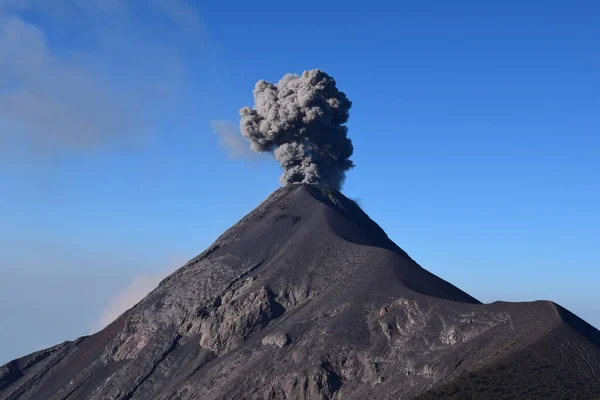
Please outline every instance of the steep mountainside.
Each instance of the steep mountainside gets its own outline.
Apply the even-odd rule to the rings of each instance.
[[[27,356],[0,367],[0,399],[277,399],[544,398],[600,398],[600,332],[552,302],[480,304],[476,299],[420,267],[383,232],[358,206],[333,189],[314,185],[292,185],[277,190],[268,199],[220,237],[210,248],[165,279],[152,293],[102,331]]]

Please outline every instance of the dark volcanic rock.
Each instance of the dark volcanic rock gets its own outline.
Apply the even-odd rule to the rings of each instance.
[[[0,368],[0,399],[164,399],[308,399],[571,398],[600,399],[600,332],[552,302],[484,304],[420,267],[351,201],[333,189],[308,185],[293,185],[277,190],[261,205],[222,235],[210,248],[161,282],[148,296],[101,332],[18,359]]]

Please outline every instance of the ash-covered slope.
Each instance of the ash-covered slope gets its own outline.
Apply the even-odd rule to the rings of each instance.
[[[211,247],[164,280],[152,293],[102,331],[16,360],[0,368],[0,399],[337,399],[482,398],[553,398],[560,388],[560,398],[600,398],[600,333],[569,312],[550,302],[480,304],[477,300],[420,267],[387,237],[355,204],[333,189],[312,185],[292,185],[275,191],[267,200],[219,238]]]

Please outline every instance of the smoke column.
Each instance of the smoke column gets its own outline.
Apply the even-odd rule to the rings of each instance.
[[[352,103],[343,92],[339,91],[333,78],[319,69],[304,71],[302,75],[287,74],[276,84],[261,80],[256,83],[253,93],[255,108],[245,107],[240,110],[241,121],[240,126],[243,136],[249,140],[251,149],[257,152],[272,152],[284,170],[280,179],[282,184],[299,183],[323,183],[340,190],[344,181],[346,172],[355,165],[349,158],[353,153],[352,141],[347,137],[347,127],[343,125],[347,122]]]

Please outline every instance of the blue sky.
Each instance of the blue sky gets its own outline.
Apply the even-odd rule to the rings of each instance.
[[[423,266],[483,301],[552,299],[598,327],[600,323],[600,212],[600,53],[600,5],[594,1],[496,1],[244,2],[196,2],[153,0],[147,2],[52,0],[0,0],[0,293],[4,294],[0,307],[0,363],[29,352],[92,332],[152,287],[162,277],[198,253],[278,187],[279,166],[271,157],[249,157],[236,132],[239,108],[252,104],[252,88],[258,79],[275,81],[285,74],[319,67],[333,76],[353,103],[348,128],[355,147],[355,169],[349,172],[343,193],[358,200],[367,213],[387,231],[390,237]],[[217,120],[229,129],[219,137],[211,127]]]

